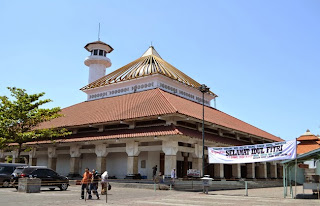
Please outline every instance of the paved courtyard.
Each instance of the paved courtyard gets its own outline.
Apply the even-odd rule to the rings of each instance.
[[[244,196],[244,190],[212,191],[207,195],[197,192],[167,191],[155,191],[148,189],[143,189],[123,188],[114,186],[108,194],[108,205],[140,205],[144,206],[151,205],[174,205],[178,206],[187,205],[240,205],[273,205],[271,206],[280,205],[320,205],[320,200],[299,199],[283,198],[282,199],[283,191],[282,187],[257,189],[250,189],[248,197]],[[12,206],[21,205],[25,206],[50,205],[61,205],[65,206],[82,205],[106,205],[106,200],[104,195],[99,201],[94,196],[94,200],[80,200],[80,186],[70,186],[68,191],[58,191],[60,190],[51,191],[44,188],[40,193],[29,194],[16,192],[16,190],[12,188],[0,188],[0,205]],[[298,187],[298,193],[302,193],[302,188]],[[311,191],[305,191],[309,193]]]

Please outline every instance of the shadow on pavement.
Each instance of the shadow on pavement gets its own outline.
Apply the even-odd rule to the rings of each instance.
[[[318,199],[318,195],[316,194],[297,194],[296,199]]]

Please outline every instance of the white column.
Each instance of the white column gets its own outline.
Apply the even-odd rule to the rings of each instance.
[[[12,154],[12,163],[16,163],[16,159],[18,158],[18,149],[16,149],[11,152]]]
[[[241,165],[239,164],[232,164],[232,174],[233,178],[240,179],[241,177]]]
[[[37,158],[36,149],[37,148],[32,148],[30,152],[29,150],[29,165],[32,166],[36,166],[37,165],[37,161],[36,156]]]
[[[192,155],[192,165],[193,169],[196,169],[200,171],[201,177],[203,173],[202,170],[202,145],[196,144],[195,145],[195,151]]]
[[[214,174],[215,178],[224,179],[224,164],[214,164]]]
[[[255,163],[248,163],[246,164],[247,174],[247,178],[251,179],[255,179],[256,178],[255,175]]]
[[[276,179],[278,175],[277,174],[277,163],[276,162],[272,162],[270,165],[270,177]]]
[[[278,178],[281,178],[282,180],[283,176],[283,165],[279,164],[276,166],[278,166],[279,174]]]
[[[52,170],[56,170],[57,157],[56,148],[57,147],[49,147],[48,150],[48,168],[51,168]]]
[[[81,154],[80,150],[81,146],[79,145],[74,145],[70,147],[70,157],[71,155],[70,162],[70,171],[68,176],[75,177],[79,176],[79,163]]]
[[[171,172],[173,168],[177,168],[176,167],[177,160],[176,155],[178,151],[178,141],[166,140],[167,141],[162,141],[162,150],[165,154],[165,168],[164,172],[166,177],[170,177],[171,176]]]
[[[262,178],[266,179],[267,177],[267,166],[266,162],[260,162],[258,168],[258,178]]]
[[[95,145],[95,152],[97,156],[96,161],[96,169],[101,175],[105,170],[106,172],[106,157],[108,154],[107,149],[107,145],[105,144],[97,144],[99,145]]]
[[[0,150],[0,162],[5,162],[5,158],[4,151],[2,150]]]
[[[134,174],[138,174],[138,156],[140,152],[139,150],[138,143],[133,140],[126,143],[126,152],[128,156],[127,163],[127,174],[130,175]]]

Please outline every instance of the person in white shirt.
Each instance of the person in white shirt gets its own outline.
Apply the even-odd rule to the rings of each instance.
[[[108,189],[108,173],[106,170],[101,176],[101,182],[102,188],[101,193],[102,195],[106,194],[106,190]]]
[[[173,186],[175,182],[176,177],[177,178],[176,174],[176,170],[174,167],[171,172],[171,179]]]

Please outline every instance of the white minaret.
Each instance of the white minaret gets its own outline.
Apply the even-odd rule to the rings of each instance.
[[[94,41],[96,42],[88,43],[84,48],[92,54],[86,58],[84,62],[85,65],[89,67],[89,78],[88,82],[89,84],[104,76],[105,76],[106,67],[107,68],[111,66],[111,62],[109,58],[107,57],[107,53],[111,53],[114,49],[109,45],[101,41]]]

